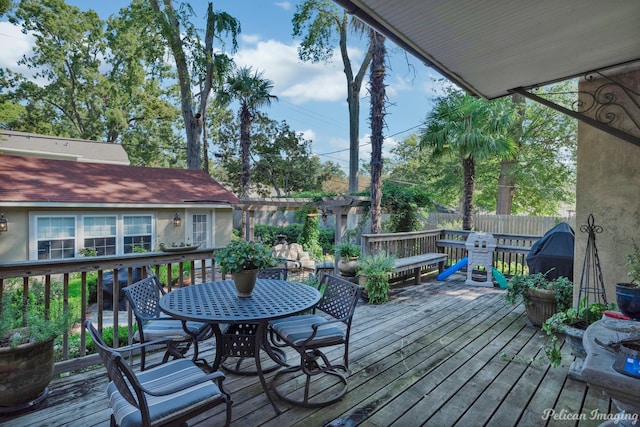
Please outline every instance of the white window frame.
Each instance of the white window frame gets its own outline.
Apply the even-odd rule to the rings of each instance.
[[[47,218],[73,217],[75,234],[74,239],[74,257],[80,256],[79,252],[84,246],[84,217],[116,217],[116,256],[124,256],[124,217],[150,217],[151,222],[150,239],[150,246],[152,251],[156,246],[157,215],[153,212],[137,212],[133,213],[121,212],[106,213],[96,212],[95,214],[90,212],[54,212],[38,211],[29,213],[29,260],[38,260],[38,218]],[[54,258],[57,259],[71,259],[69,258]]]
[[[193,228],[194,224],[193,217],[195,215],[204,215],[206,218],[206,239],[203,247],[213,247],[214,242],[213,217],[213,212],[209,210],[188,210],[186,213],[186,224],[185,233],[187,241],[193,244],[195,243],[193,239]]]
[[[77,216],[69,213],[53,213],[49,214],[42,213],[32,216],[31,222],[34,238],[29,240],[30,252],[30,258],[34,260],[38,260],[38,249],[40,240],[38,234],[38,220],[42,218],[72,218],[74,223],[74,234],[73,238],[74,242],[74,256],[65,258],[46,258],[50,260],[69,259],[77,256],[78,234],[78,220]]]
[[[125,213],[120,215],[119,240],[118,238],[119,250],[118,254],[125,255],[124,240],[126,236],[124,230],[124,217],[150,217],[150,229],[149,233],[150,239],[150,250],[153,251],[156,246],[155,242],[156,216],[150,213]],[[135,246],[135,240],[134,243]]]
[[[77,230],[80,237],[78,238],[80,247],[81,250],[84,247],[86,238],[106,238],[111,237],[115,238],[115,251],[117,256],[118,250],[119,239],[118,235],[119,215],[114,213],[115,214],[84,214],[80,216],[81,220]],[[85,236],[85,225],[87,217],[94,218],[115,218],[115,235]]]

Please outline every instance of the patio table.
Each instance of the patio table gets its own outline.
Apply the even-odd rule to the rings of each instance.
[[[173,317],[186,321],[198,321],[212,324],[216,338],[216,354],[212,369],[217,370],[225,357],[255,357],[256,372],[260,379],[263,389],[277,414],[281,413],[269,392],[260,360],[260,349],[264,349],[269,356],[280,365],[285,365],[283,358],[274,352],[267,338],[268,321],[298,314],[315,306],[321,297],[319,291],[312,286],[282,280],[258,279],[251,297],[243,298],[238,297],[233,281],[229,280],[201,283],[172,291],[162,297],[159,304],[162,311]],[[221,323],[230,325],[229,330],[220,328]]]

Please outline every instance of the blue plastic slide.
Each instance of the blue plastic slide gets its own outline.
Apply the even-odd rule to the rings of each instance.
[[[468,262],[468,257],[465,257],[461,259],[456,263],[445,270],[437,276],[437,280],[441,281],[445,279],[455,272],[466,266]]]
[[[507,281],[505,277],[500,271],[495,268],[492,268],[492,273],[493,277],[502,289],[506,289],[508,285]]]

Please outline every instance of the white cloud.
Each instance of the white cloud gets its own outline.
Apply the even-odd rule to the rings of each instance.
[[[291,10],[292,6],[293,5],[289,2],[285,2],[276,2],[275,5],[281,8],[286,11]]]
[[[300,132],[305,140],[314,141],[316,138],[316,132],[312,129],[305,129],[307,130],[299,131]]]
[[[259,42],[261,38],[259,35],[255,34],[241,34],[240,37],[241,42],[248,44],[253,45]]]
[[[35,43],[35,38],[31,35],[22,33],[20,27],[14,25],[8,22],[4,21],[0,23],[0,44],[6,47],[0,50],[0,68],[10,68],[12,71],[21,73],[27,76],[33,75],[33,71],[22,65],[18,65],[18,61],[25,55],[29,56],[33,50]]]
[[[333,58],[327,62],[317,63],[303,62],[298,58],[297,45],[294,41],[288,45],[276,40],[258,41],[254,36],[247,39],[253,41],[239,50],[233,58],[239,66],[249,66],[263,72],[265,77],[271,80],[274,84],[273,94],[281,98],[285,98],[293,104],[299,104],[316,101],[331,102],[346,102],[346,86],[342,63],[338,52],[334,52]],[[350,49],[352,60],[356,65],[362,52],[357,49]]]

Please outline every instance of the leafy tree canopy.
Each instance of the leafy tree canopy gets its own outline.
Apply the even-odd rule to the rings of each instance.
[[[575,174],[576,122],[567,116],[536,103],[527,101],[525,105],[522,136],[513,161],[512,172],[515,178],[515,190],[513,198],[513,214],[556,215],[561,202],[575,202]],[[418,135],[410,135],[391,150],[392,156],[388,161],[390,179],[428,189],[436,203],[459,210],[463,193],[462,167],[458,158],[434,155],[435,146],[421,149]],[[495,210],[501,159],[497,156],[476,157],[475,183],[476,189],[474,196],[476,210],[490,212]],[[576,89],[569,82],[537,90],[568,93]],[[517,108],[510,99],[504,98],[502,108],[511,109]]]

